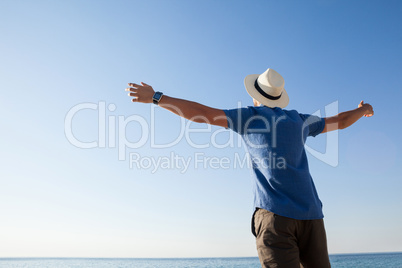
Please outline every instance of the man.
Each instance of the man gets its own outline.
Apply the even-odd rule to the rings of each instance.
[[[322,205],[310,174],[304,144],[308,136],[313,136],[330,131],[347,128],[363,116],[369,117],[374,114],[371,105],[360,102],[357,109],[341,113],[333,117],[323,118],[306,114],[301,114],[294,110],[284,110],[290,100],[284,86],[284,78],[273,69],[268,69],[262,74],[248,75],[244,81],[247,92],[253,98],[254,106],[244,108],[225,110],[212,108],[201,104],[164,95],[160,92],[155,92],[151,86],[144,83],[138,84],[130,83],[127,89],[133,102],[154,103],[186,119],[201,123],[206,123],[231,129],[241,135],[253,165],[254,213],[252,219],[252,231],[256,239],[258,254],[263,267],[283,267],[287,268],[300,267],[330,267],[327,248],[326,235],[323,220]]]

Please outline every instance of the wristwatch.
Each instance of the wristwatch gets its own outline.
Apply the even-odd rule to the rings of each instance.
[[[163,95],[163,93],[158,91],[156,92],[155,92],[152,99],[153,99],[153,103],[157,105],[158,105],[158,104],[161,99]]]

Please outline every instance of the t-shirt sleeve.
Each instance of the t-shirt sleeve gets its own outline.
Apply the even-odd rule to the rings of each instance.
[[[309,128],[309,132],[308,136],[312,136],[314,137],[322,132],[325,126],[325,119],[314,115],[306,114],[299,114],[302,119],[304,122],[304,126]]]
[[[249,118],[251,113],[249,109],[247,108],[237,108],[235,109],[228,109],[222,110],[225,112],[227,119],[228,124],[228,128],[232,130],[237,133],[242,134],[244,133],[244,129],[245,123]]]

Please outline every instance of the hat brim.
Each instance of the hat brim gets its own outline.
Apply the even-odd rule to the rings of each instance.
[[[271,100],[265,97],[258,92],[254,85],[254,84],[256,80],[259,76],[259,74],[253,74],[245,77],[244,82],[244,83],[246,90],[251,97],[255,99],[259,102],[264,105],[272,108],[277,107],[283,108],[287,106],[289,102],[289,98],[287,93],[285,89],[283,89],[281,97],[277,100]]]

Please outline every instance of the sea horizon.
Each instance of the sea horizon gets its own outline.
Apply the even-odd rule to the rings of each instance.
[[[218,257],[220,256],[210,257],[154,257],[92,257],[58,256],[53,257],[51,256],[0,256],[0,259],[14,259],[12,258],[19,259],[17,258],[24,259],[36,258],[39,259],[203,259],[203,258],[207,259],[220,258],[218,259],[229,258],[259,258],[256,254],[255,256],[226,256]],[[386,251],[382,252],[367,252],[345,253],[330,253],[329,256],[342,255],[369,255],[374,254],[372,255],[379,254],[402,254],[402,251]]]
[[[146,268],[163,268],[168,267],[185,268],[189,267],[196,268],[214,268],[218,267],[245,268],[253,268],[262,267],[257,256],[247,256],[245,257],[164,257],[160,258],[152,257],[148,258],[144,257],[47,257],[0,257],[0,267],[5,268],[51,268],[55,267],[62,268],[93,268],[114,267],[127,268],[131,267]],[[350,253],[343,253],[329,254],[330,263],[332,268],[378,268],[376,267],[398,268],[402,267],[402,252],[372,252]]]

